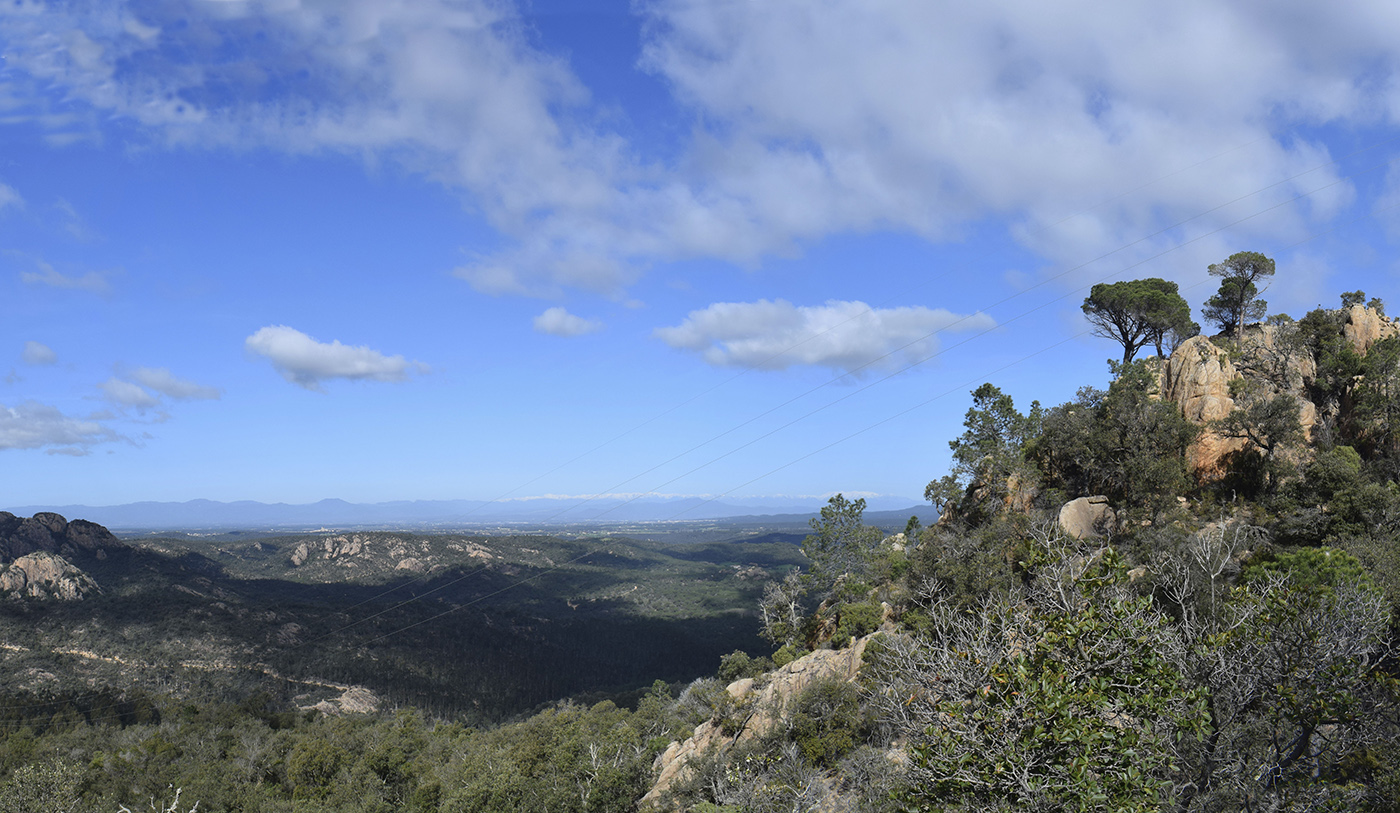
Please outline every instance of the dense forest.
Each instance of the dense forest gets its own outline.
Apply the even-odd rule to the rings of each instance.
[[[1379,301],[1356,291],[1297,320],[1265,312],[1257,283],[1274,270],[1263,256],[1243,253],[1211,269],[1223,282],[1205,310],[1222,332],[1208,339],[1182,313],[1174,285],[1153,280],[1094,290],[1084,308],[1104,336],[1124,346],[1106,388],[1085,387],[1067,404],[1021,408],[991,382],[974,391],[961,436],[951,441],[953,468],[925,490],[942,518],[890,534],[866,524],[863,501],[833,497],[791,561],[776,546],[740,566],[721,544],[689,552],[730,573],[762,571],[743,600],[763,639],[709,660],[711,676],[675,683],[655,661],[657,682],[633,692],[615,675],[609,700],[555,686],[574,697],[502,722],[447,705],[417,704],[409,691],[375,714],[327,714],[258,688],[179,696],[154,683],[8,692],[0,701],[0,811],[283,811],[624,811],[640,806],[682,811],[1227,811],[1400,810],[1400,667],[1393,650],[1400,596],[1400,334]],[[625,614],[614,581],[625,560],[671,561],[661,551],[619,544],[590,569],[602,615]],[[483,602],[470,607],[489,648],[513,646],[505,611],[527,612],[523,599],[506,608]],[[242,548],[200,559],[227,575],[239,560],[250,585],[263,562]],[[42,627],[53,608],[13,599],[7,617]],[[433,613],[400,608],[390,623],[359,634],[362,643]],[[305,570],[306,600],[336,586],[327,566]],[[368,685],[382,660],[371,658],[329,676]],[[562,648],[546,669],[568,670],[578,653]],[[546,602],[564,585],[540,583],[529,601]],[[602,646],[603,659],[626,659],[628,648]],[[328,616],[304,636],[345,625]],[[570,601],[537,617],[568,617]],[[283,558],[294,540],[265,544]]]

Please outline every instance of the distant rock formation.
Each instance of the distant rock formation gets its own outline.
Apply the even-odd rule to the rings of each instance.
[[[99,589],[95,581],[73,562],[88,557],[105,560],[109,551],[127,549],[125,545],[101,525],[83,520],[68,521],[57,513],[41,512],[30,518],[21,518],[0,510],[0,595],[59,600],[78,600]]]

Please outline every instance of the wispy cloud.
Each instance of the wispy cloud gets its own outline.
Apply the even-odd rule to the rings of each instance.
[[[36,262],[40,270],[20,272],[22,281],[32,285],[43,285],[63,289],[82,290],[100,294],[110,293],[110,286],[105,276],[97,271],[89,272],[80,276],[67,276],[59,272],[49,263],[40,260]]]
[[[113,377],[99,385],[107,400],[120,406],[141,409],[153,408],[160,404],[160,399],[136,384]]]
[[[177,400],[216,400],[222,397],[222,390],[218,388],[199,384],[190,380],[176,377],[166,368],[139,367],[129,373],[128,377],[150,389]]]
[[[39,342],[30,340],[25,342],[21,358],[24,363],[39,366],[56,364],[58,355],[49,347]]]
[[[67,416],[55,407],[32,401],[26,401],[11,408],[0,403],[0,450],[18,450],[47,448],[48,454],[85,455],[92,446],[120,439],[120,435],[97,421],[79,419]]]
[[[308,389],[323,391],[322,382],[333,379],[364,380],[395,382],[407,380],[411,373],[427,373],[428,366],[420,362],[410,361],[399,355],[389,356],[365,346],[349,346],[337,341],[321,342],[293,328],[279,325],[261,328],[244,341],[248,351],[267,358],[286,380]]]
[[[24,201],[17,191],[4,183],[0,183],[0,212],[13,208],[24,208]]]
[[[860,301],[829,301],[822,306],[800,307],[783,300],[762,300],[750,303],[717,303],[689,314],[681,324],[656,330],[655,335],[672,347],[698,352],[708,364],[778,370],[796,366],[818,366],[858,375],[874,371],[892,371],[929,359],[938,350],[938,331],[988,329],[996,323],[986,314],[959,315],[942,309],[911,307],[874,309]]]
[[[596,332],[603,328],[603,322],[588,319],[569,313],[564,307],[551,307],[533,319],[533,327],[538,332],[546,334],[564,337],[573,337]]]

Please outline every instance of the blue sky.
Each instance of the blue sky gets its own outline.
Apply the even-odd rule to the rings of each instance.
[[[1115,346],[1089,336],[1078,306],[1093,283],[1154,275],[1176,281],[1196,308],[1214,291],[1205,268],[1238,250],[1260,250],[1278,260],[1270,311],[1299,315],[1349,289],[1394,300],[1400,220],[1400,9],[1389,3],[1176,4],[852,2],[509,2],[230,0],[43,3],[17,0],[0,13],[0,503],[102,505],[144,500],[378,501],[645,492],[742,496],[860,493],[915,496],[945,469],[973,387],[991,380],[1024,404],[1064,402],[1083,384],[1103,385]]]

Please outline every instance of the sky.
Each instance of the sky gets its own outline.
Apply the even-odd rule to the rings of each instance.
[[[990,380],[1024,406],[1067,402],[1082,385],[1105,386],[1116,344],[1091,335],[1079,307],[1092,284],[1145,277],[1172,279],[1197,311],[1218,285],[1205,270],[1238,250],[1261,251],[1277,261],[1268,310],[1298,316],[1353,289],[1399,303],[1400,159],[1400,6],[1390,2],[962,3],[915,0],[617,0],[265,0],[12,0],[0,19],[0,506],[212,499],[275,502],[500,499],[601,493],[816,498],[836,492],[913,498],[945,471],[974,387]]]

